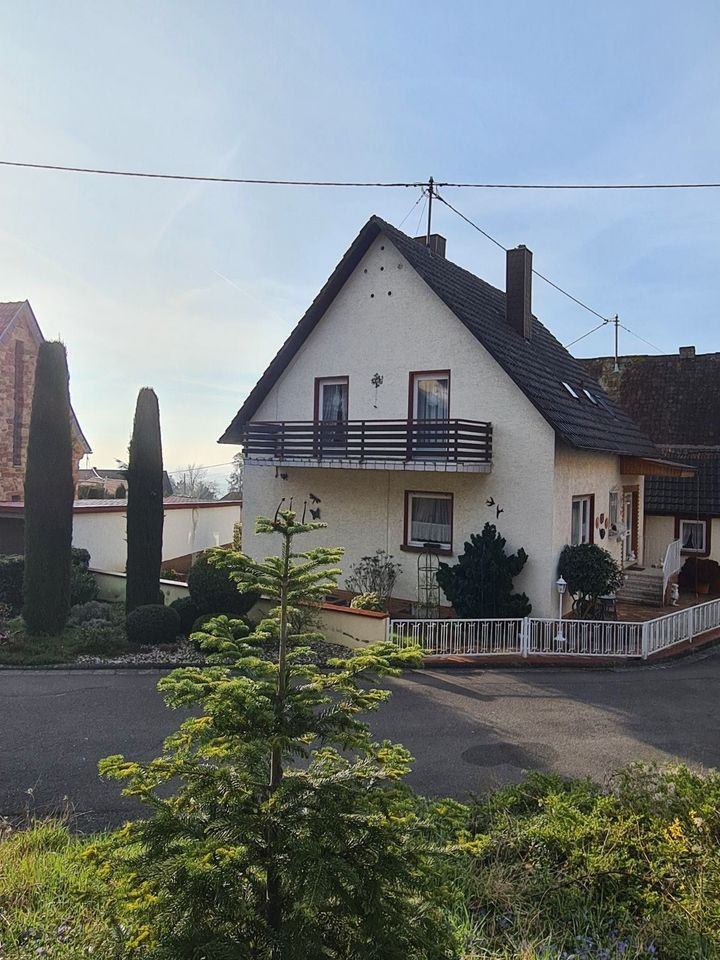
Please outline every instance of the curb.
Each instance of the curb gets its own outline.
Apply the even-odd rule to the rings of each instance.
[[[0,664],[0,672],[15,671],[75,671],[80,672],[84,671],[113,670],[164,670],[168,671],[179,668],[192,667],[201,667],[205,665],[195,662],[179,662],[175,663],[157,662],[114,664],[101,662],[94,664],[87,663],[25,664],[12,665],[8,664]]]

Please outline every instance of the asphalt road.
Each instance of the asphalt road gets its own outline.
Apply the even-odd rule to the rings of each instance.
[[[549,668],[506,670],[433,670],[413,672],[392,683],[393,698],[371,721],[376,735],[405,743],[416,757],[411,783],[425,794],[463,797],[497,785],[521,780],[527,770],[537,769],[601,779],[616,767],[635,759],[679,759],[693,766],[720,766],[720,648],[676,663],[618,670],[564,670]],[[42,814],[66,808],[75,812],[77,829],[91,831],[138,814],[140,807],[120,795],[120,784],[100,781],[96,764],[102,756],[123,752],[128,758],[148,759],[158,754],[163,738],[177,727],[181,716],[167,709],[156,691],[157,672],[119,671],[0,671],[0,814],[14,818],[30,812]]]

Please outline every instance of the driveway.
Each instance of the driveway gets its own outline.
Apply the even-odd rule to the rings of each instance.
[[[422,793],[460,797],[524,778],[526,771],[536,769],[601,779],[616,767],[636,759],[663,760],[678,759],[695,766],[720,766],[720,648],[675,663],[615,670],[537,668],[510,670],[432,670],[412,672],[392,682],[392,700],[371,720],[376,735],[405,743],[417,759],[409,782]],[[159,674],[148,671],[0,671],[0,815],[15,817],[27,812],[46,813],[67,807],[74,811],[81,831],[114,825],[140,812],[139,806],[120,795],[119,783],[103,783],[96,774],[100,757],[121,752],[130,758],[148,759],[158,754],[163,738],[177,727],[181,716],[166,708],[155,688]]]

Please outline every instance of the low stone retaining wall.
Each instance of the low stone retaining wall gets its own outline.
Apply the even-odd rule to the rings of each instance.
[[[341,645],[355,649],[385,640],[386,634],[386,614],[378,612],[361,610],[330,604],[325,604],[319,609],[320,629],[328,643]],[[124,602],[126,590],[126,574],[109,571],[98,570],[90,568],[99,586],[99,599],[111,602]],[[160,580],[160,586],[167,604],[181,597],[189,595],[188,586],[185,582],[170,580]],[[270,607],[269,601],[261,600],[252,608],[251,615],[254,620],[265,614]]]

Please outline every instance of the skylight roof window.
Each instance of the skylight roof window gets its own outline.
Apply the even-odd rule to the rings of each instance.
[[[585,388],[583,388],[583,392],[586,396],[593,404],[597,405],[598,402],[591,392]]]
[[[578,395],[574,389],[566,382],[562,380],[562,385],[573,398],[579,399]]]

